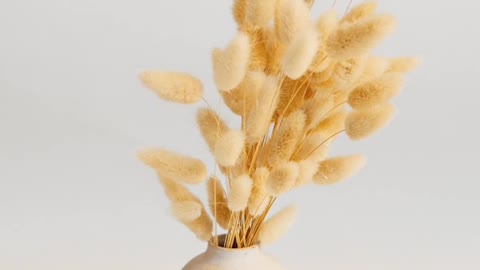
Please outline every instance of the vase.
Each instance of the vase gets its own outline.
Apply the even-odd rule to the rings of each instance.
[[[286,270],[286,268],[280,264],[276,259],[263,252],[260,245],[257,245],[245,248],[225,248],[213,244],[213,240],[208,243],[207,250],[193,259],[184,266],[181,270]],[[220,244],[225,237],[219,237]]]

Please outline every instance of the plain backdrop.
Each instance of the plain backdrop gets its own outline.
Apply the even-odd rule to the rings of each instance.
[[[186,107],[163,102],[137,82],[138,72],[148,69],[186,71],[202,79],[206,88],[206,98],[232,125],[238,122],[221,103],[212,81],[210,54],[212,47],[224,47],[235,33],[230,0],[186,1],[146,0],[129,1],[109,0],[0,0],[0,270],[112,269],[119,270],[178,270],[191,258],[206,247],[170,216],[168,204],[153,172],[136,161],[135,150],[146,147],[161,146],[203,159],[212,168],[213,161],[195,126],[195,110],[202,105]],[[424,64],[408,77],[404,92],[395,102],[399,110],[391,126],[365,142],[352,143],[342,137],[334,148],[333,154],[364,153],[368,159],[368,166],[356,177],[332,187],[310,187],[294,192],[281,200],[275,210],[293,202],[301,208],[297,223],[287,235],[267,250],[293,269],[390,270],[410,269],[437,270],[457,269],[470,270],[480,269],[480,231],[479,122],[480,108],[478,79],[480,75],[478,1],[452,1],[380,0],[381,10],[398,16],[398,29],[375,53],[389,56],[404,55],[421,56]],[[330,8],[334,0],[318,0],[313,11],[315,17]],[[336,7],[341,14],[346,8],[349,0],[337,0]],[[204,194],[204,186],[193,188],[199,194]]]

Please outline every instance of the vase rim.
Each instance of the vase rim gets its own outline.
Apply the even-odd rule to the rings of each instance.
[[[226,235],[224,234],[222,235],[214,236],[208,243],[208,247],[211,249],[219,250],[221,251],[236,252],[240,252],[251,251],[260,249],[260,245],[258,244],[253,245],[248,247],[240,248],[228,248],[220,246],[214,244],[214,240],[216,236],[217,237],[220,239],[225,238]],[[219,240],[220,242],[222,241],[220,240]]]

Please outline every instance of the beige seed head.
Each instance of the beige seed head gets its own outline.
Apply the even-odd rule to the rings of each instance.
[[[269,58],[268,60],[267,41],[267,30],[263,28],[257,29],[259,28],[247,28],[246,32],[250,38],[251,50],[249,66],[249,71],[264,71],[267,67]]]
[[[363,156],[359,155],[354,155],[352,156],[342,157],[326,160],[319,164],[319,168],[317,172],[314,177],[314,182],[319,185],[328,185],[336,183],[352,176],[358,172],[365,164],[365,160]]]
[[[272,76],[268,76],[263,85],[260,91],[256,105],[254,109],[247,115],[246,124],[246,141],[249,145],[257,142],[261,140],[268,130],[274,112],[277,107],[279,99],[278,88],[278,81],[276,77]]]
[[[256,0],[248,0],[246,5],[247,9],[247,13],[246,17],[249,24],[254,26],[263,27],[267,25],[273,18],[277,4],[277,0],[264,0],[260,1]]]
[[[316,31],[312,28],[303,33],[298,35],[292,42],[288,48],[282,62],[282,70],[285,75],[292,79],[298,79],[307,71],[315,57],[319,47],[319,39]]]
[[[231,211],[236,212],[243,211],[247,207],[252,188],[252,179],[247,175],[245,174],[240,176],[233,179],[230,183],[230,191],[228,199],[228,207]]]
[[[268,158],[268,162],[271,167],[275,167],[281,163],[288,161],[291,157],[295,149],[297,143],[303,133],[305,126],[306,117],[304,111],[298,110],[287,117],[281,122],[280,126],[271,139],[269,145]]]
[[[183,201],[179,202],[173,202],[171,206],[171,210],[176,219],[183,223],[186,223],[191,222],[195,220],[201,216],[202,209],[202,205],[199,203],[195,201]]]
[[[379,15],[371,18],[365,19],[353,24],[346,24],[339,26],[336,32],[329,37],[327,44],[327,51],[330,56],[340,61],[354,58],[365,55],[371,51],[382,39],[394,30],[395,22],[394,17],[386,15]]]
[[[326,40],[327,40],[331,33],[333,33],[336,29],[339,23],[336,10],[332,9],[331,9],[319,17],[318,21],[316,23],[316,28],[320,34],[321,39],[325,41]]]
[[[260,88],[261,88],[266,78],[265,72],[249,72],[246,76],[242,83],[236,88],[228,92],[221,92],[223,99],[228,107],[236,114],[242,116],[247,115],[255,107],[257,100]]]
[[[266,184],[266,189],[268,194],[274,197],[278,197],[291,190],[294,186],[297,178],[299,174],[299,168],[297,163],[293,162],[290,162],[279,165],[272,170],[268,177]]]
[[[310,11],[308,7],[303,0],[278,0],[278,6],[275,15],[275,28],[278,39],[279,38],[280,42],[287,46],[299,35],[305,30],[310,28],[312,23],[310,17]]]
[[[363,109],[367,109],[376,106],[381,105],[386,103],[398,94],[404,82],[402,74],[396,73],[386,73],[380,77],[356,88],[349,96],[348,102],[352,108],[360,110]]]
[[[220,137],[222,137],[224,133],[228,131],[229,129],[225,123],[222,120],[216,113],[216,112],[210,109],[203,108],[198,110],[197,115],[197,124],[204,139],[212,152],[215,150],[215,146]]]
[[[367,110],[357,110],[350,112],[345,121],[346,131],[347,135],[353,140],[360,140],[368,137],[387,125],[393,116],[395,110],[392,105],[387,104],[381,106],[372,108]]]
[[[319,123],[317,127],[315,127],[314,131],[315,133],[319,133],[328,134],[329,136],[334,134],[344,129],[345,127],[345,121],[347,114],[344,110],[340,110],[336,112],[332,114],[331,114]]]
[[[230,221],[231,215],[232,214],[229,208],[225,191],[220,181],[216,177],[211,177],[209,181],[207,186],[208,192],[208,199],[209,207],[213,216],[214,216],[217,223],[224,229],[228,229]]]
[[[225,50],[215,49],[212,54],[214,78],[217,88],[221,91],[228,91],[235,88],[241,83],[245,76],[248,68],[250,56],[250,42],[247,34],[239,32]]]
[[[183,104],[190,104],[198,102],[203,96],[204,92],[202,82],[189,74],[172,72],[151,71],[147,71],[140,74],[140,78],[144,85],[155,92],[160,97],[165,100]]]
[[[345,60],[345,61],[338,62],[334,71],[330,79],[335,84],[335,88],[343,90],[348,88],[359,79],[363,72],[366,64],[366,57],[357,57],[359,58]]]
[[[151,149],[140,151],[138,152],[138,156],[141,161],[155,170],[164,177],[173,180],[190,184],[198,184],[204,181],[207,175],[207,170],[205,165],[200,160],[172,152],[164,149],[157,148],[155,149]]]
[[[390,63],[389,72],[407,73],[413,70],[419,65],[420,61],[418,58],[400,57],[401,58],[396,58],[391,60]]]
[[[328,112],[333,109],[334,103],[333,96],[329,95],[323,95],[320,93],[314,97],[306,102],[303,107],[306,117],[306,125],[308,128],[317,126],[321,120],[327,117]]]
[[[231,167],[235,165],[238,159],[244,148],[245,137],[242,131],[237,131],[229,130],[222,135],[216,143],[214,151],[214,155],[217,162],[220,166]]]
[[[362,73],[362,74],[355,83],[356,86],[358,86],[371,81],[379,77],[385,73],[389,68],[390,63],[389,62],[386,58],[380,57],[370,57],[366,62],[365,67]]]
[[[329,151],[330,146],[334,138],[330,138],[331,135],[329,135],[322,133],[314,133],[307,138],[301,145],[295,155],[294,161],[298,161],[307,160],[311,160],[318,163],[322,161],[327,158]]]
[[[266,221],[262,226],[259,233],[258,239],[261,245],[268,245],[276,241],[286,233],[290,229],[294,222],[296,218],[297,212],[297,208],[293,206],[289,206],[276,214]]]
[[[375,2],[371,1],[367,1],[355,7],[348,12],[341,21],[343,23],[348,23],[352,24],[367,18],[374,14],[378,8],[378,4]]]
[[[260,215],[264,211],[268,204],[268,195],[266,189],[266,182],[268,178],[269,172],[268,168],[264,167],[259,167],[256,171],[253,176],[253,185],[251,195],[249,199],[248,206],[249,213],[255,217]]]
[[[247,5],[247,1],[249,0],[234,0],[233,7],[233,16],[239,28],[244,28],[245,26],[246,21]]]
[[[206,242],[210,240],[212,236],[213,227],[213,223],[211,219],[205,209],[202,209],[201,216],[192,222],[184,223],[196,236],[199,240]]]
[[[314,176],[318,170],[320,164],[311,159],[306,159],[308,160],[303,160],[298,163],[299,167],[299,175],[296,181],[295,186],[297,187],[301,187],[306,185],[312,182]]]

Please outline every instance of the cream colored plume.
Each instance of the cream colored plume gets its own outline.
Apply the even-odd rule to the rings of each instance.
[[[355,109],[366,109],[377,106],[382,105],[386,103],[398,94],[400,90],[403,85],[404,80],[402,75],[398,73],[386,73],[378,78],[360,86],[355,89],[349,96],[348,102],[351,107]]]
[[[297,208],[293,206],[288,206],[290,207],[285,208],[273,216],[264,223],[261,228],[259,234],[258,239],[261,245],[268,245],[276,241],[286,233],[290,229],[294,222],[296,218],[297,212]]]
[[[266,182],[270,173],[267,167],[261,167],[256,170],[253,176],[253,185],[251,195],[249,199],[248,206],[249,213],[255,217],[259,215],[264,211],[267,206],[268,202],[268,195],[266,189]]]
[[[306,117],[304,111],[298,110],[287,117],[281,122],[280,126],[271,139],[269,144],[268,153],[268,162],[270,166],[274,167],[280,164],[289,160],[295,150],[295,146],[303,133],[305,126]]]
[[[293,159],[297,161],[307,160],[311,160],[315,162],[319,162],[324,160],[328,156],[330,144],[335,139],[330,137],[332,134],[328,135],[319,131],[318,133],[314,133],[309,136],[302,142]]]
[[[348,23],[352,24],[367,18],[374,14],[376,12],[378,5],[376,2],[371,1],[367,1],[350,10],[342,19],[341,22],[344,23]]]
[[[254,0],[247,0],[246,9],[246,16],[248,24],[255,26],[262,27],[266,26],[269,22],[273,19],[278,0],[260,0],[262,1]]]
[[[178,202],[173,202],[171,206],[172,212],[173,215],[181,222],[187,223],[195,220],[201,216],[202,209],[202,205],[196,201],[182,201]]]
[[[386,58],[380,57],[371,57],[366,60],[366,63],[363,71],[361,76],[360,77],[355,83],[356,86],[358,86],[371,81],[379,77],[385,73],[389,68],[390,64],[388,60]]]
[[[391,60],[390,63],[389,72],[391,72],[406,73],[415,69],[418,65],[420,61],[418,58],[404,57],[399,57],[401,58],[396,58]]]
[[[247,2],[249,0],[234,0],[233,3],[233,16],[236,22],[240,29],[242,29],[246,27],[246,22]]]
[[[306,185],[312,182],[314,176],[318,170],[320,164],[311,159],[306,159],[308,160],[303,160],[298,163],[299,167],[299,175],[296,180],[295,186],[297,187],[301,187]]]
[[[333,109],[334,105],[333,96],[329,95],[323,95],[320,93],[314,97],[306,102],[303,107],[306,117],[306,127],[310,128],[316,126],[325,118],[326,118],[328,113]]]
[[[338,20],[337,16],[336,11],[332,9],[320,17],[315,26],[319,34],[319,47],[309,69],[310,70],[316,72],[321,72],[328,68],[332,61],[328,56],[325,45],[331,33],[336,30],[338,24]]]
[[[278,81],[276,77],[272,76],[268,76],[263,85],[260,91],[256,105],[256,106],[247,117],[246,122],[246,142],[250,144],[256,143],[261,140],[268,130],[270,125],[273,114],[277,106],[279,100],[278,87]]]
[[[237,35],[225,50],[215,49],[212,54],[214,78],[217,88],[221,91],[230,91],[239,85],[245,77],[249,63],[251,46],[248,35],[240,31]]]
[[[237,115],[244,116],[250,112],[254,108],[256,104],[259,92],[266,78],[265,72],[249,72],[246,76],[242,83],[238,87],[228,92],[223,92],[221,93],[226,105]]]
[[[275,18],[275,29],[278,37],[281,43],[287,46],[298,36],[302,34],[302,32],[310,28],[312,24],[310,17],[310,12],[309,8],[303,0],[278,0],[278,7],[276,11]]]
[[[299,174],[299,168],[297,163],[293,162],[289,162],[287,163],[281,164],[274,168],[270,173],[267,180],[266,185],[266,189],[269,195],[276,197],[280,196],[289,191],[294,187],[297,178]]]
[[[363,73],[366,63],[366,57],[357,57],[357,58],[345,60],[345,61],[338,62],[332,74],[330,79],[334,84],[336,88],[342,90],[349,89],[351,85],[357,81]]]
[[[285,75],[292,79],[297,79],[301,77],[308,69],[313,61],[317,53],[319,46],[319,40],[317,32],[312,28],[310,28],[297,36],[292,42],[288,48],[282,62],[282,70]]]
[[[387,125],[393,116],[395,110],[392,105],[387,104],[382,106],[376,107],[366,110],[357,110],[350,112],[346,119],[345,125],[347,135],[353,140],[358,140],[363,139],[371,135]]]
[[[198,102],[203,96],[204,92],[202,82],[189,74],[173,72],[151,71],[147,71],[140,74],[140,78],[144,85],[152,90],[160,97],[168,101],[185,104],[190,104]]]
[[[344,129],[345,127],[345,120],[347,115],[346,111],[342,110],[341,110],[329,115],[316,126],[314,130],[315,133],[321,133],[326,134],[330,136]]]
[[[330,185],[350,177],[357,173],[365,164],[365,160],[363,156],[359,155],[352,155],[354,156],[349,156],[330,159],[324,161],[320,163],[319,168],[317,172],[314,177],[314,182],[319,185]]]
[[[269,53],[267,49],[267,29],[263,28],[255,28],[249,27],[246,31],[250,38],[251,50],[249,66],[249,71],[265,71],[269,64]]]
[[[169,179],[190,184],[197,184],[203,182],[207,175],[207,170],[204,164],[200,160],[172,152],[164,149],[157,148],[155,149],[151,149],[140,151],[138,153],[138,157],[142,162],[156,170],[162,176]]]
[[[217,162],[220,166],[231,167],[235,165],[240,155],[243,151],[245,142],[245,137],[242,131],[229,130],[222,135],[215,144],[214,155]]]
[[[211,152],[215,151],[215,146],[220,137],[222,137],[229,129],[225,123],[222,120],[216,113],[216,112],[210,109],[203,108],[198,110],[197,115],[197,124],[203,137],[208,145]]]
[[[201,205],[201,201],[196,197],[182,185],[176,182],[177,181],[170,180],[160,175],[159,176],[160,181],[164,188],[165,193],[172,203],[192,202],[196,202]],[[210,218],[202,205],[201,213],[199,217],[192,221],[185,221],[179,220],[191,230],[200,240],[205,241],[209,241],[211,237],[213,226],[212,220]]]
[[[327,44],[327,51],[330,56],[340,61],[343,60],[350,59],[365,55],[371,51],[382,39],[394,30],[395,22],[394,17],[386,15],[379,15],[362,20],[354,24],[346,24],[340,25],[336,32],[329,37]]]
[[[252,180],[249,176],[245,174],[235,178],[230,182],[230,190],[228,198],[228,206],[231,211],[236,212],[243,211],[247,207],[249,198],[251,194],[252,186]]]
[[[228,207],[228,203],[225,191],[220,181],[215,177],[211,177],[207,184],[208,194],[208,201],[210,210],[216,221],[223,229],[228,229],[232,213]]]

